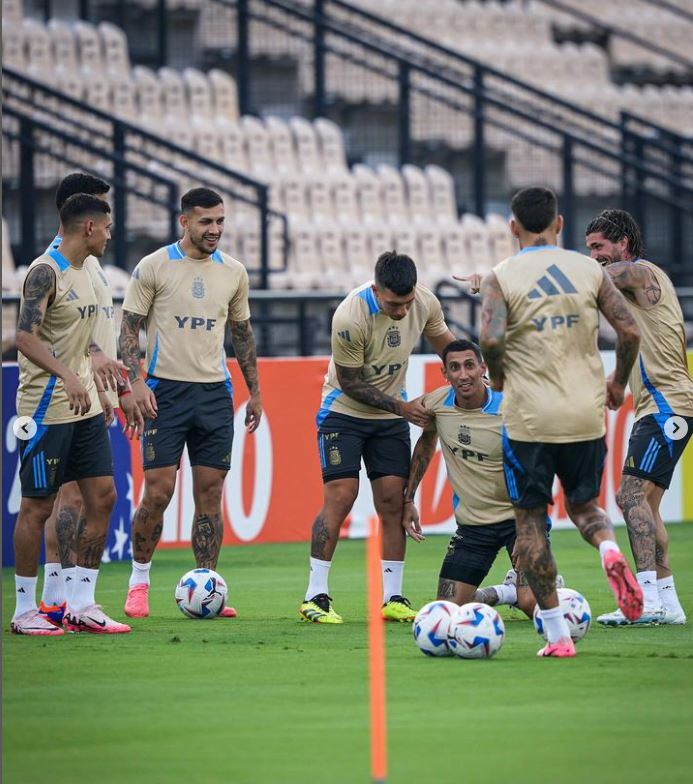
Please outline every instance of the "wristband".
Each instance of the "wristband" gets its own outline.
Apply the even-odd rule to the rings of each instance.
[[[121,393],[118,394],[119,399],[120,398],[132,393],[132,391],[131,389],[127,389]]]

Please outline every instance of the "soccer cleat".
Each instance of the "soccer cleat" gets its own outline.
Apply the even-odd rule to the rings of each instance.
[[[75,632],[87,632],[97,634],[115,634],[128,633],[131,631],[131,627],[113,620],[104,613],[100,605],[94,604],[78,612],[73,611],[68,609],[65,614],[64,627],[66,631]]]
[[[11,622],[11,629],[12,633],[33,636],[59,636],[64,634],[63,629],[56,626],[40,613],[38,609],[32,609],[14,618]]]
[[[682,608],[677,611],[664,608],[663,617],[660,621],[660,624],[673,625],[685,625],[687,622],[687,618],[685,613]]]
[[[416,616],[416,612],[412,608],[408,599],[400,595],[393,595],[382,607],[382,616],[384,620],[396,622],[410,622],[414,620]]]
[[[512,568],[508,570],[503,581],[503,585],[512,585],[517,586],[517,574],[516,569]]]
[[[149,616],[148,596],[149,584],[143,583],[129,588],[124,608],[124,611],[127,616],[133,618],[143,618]]]
[[[575,657],[576,653],[574,643],[570,637],[564,637],[553,643],[549,643],[537,653],[537,656],[542,657],[567,658]]]
[[[48,621],[58,628],[62,628],[62,623],[66,607],[66,603],[64,602],[59,605],[48,605],[41,601],[39,605],[38,612]]]
[[[626,619],[630,621],[635,621],[640,617],[643,611],[643,593],[625,558],[621,552],[609,549],[604,556],[603,562],[606,575],[619,607]]]
[[[315,596],[310,599],[303,602],[299,609],[299,613],[302,620],[315,623],[328,624],[343,624],[343,618],[335,612],[331,605],[332,599],[327,594],[323,593]]]
[[[218,617],[225,618],[233,618],[237,617],[237,612],[235,608],[228,606],[224,606],[220,612],[218,613]]]
[[[597,619],[598,623],[605,626],[647,625],[657,625],[665,622],[665,611],[661,608],[651,608],[645,607],[641,615],[634,621],[629,621],[620,609],[609,613],[600,615]]]
[[[562,575],[558,574],[557,575],[555,585],[556,589],[565,588],[565,581]]]

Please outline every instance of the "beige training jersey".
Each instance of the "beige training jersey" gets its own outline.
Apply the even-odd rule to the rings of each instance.
[[[633,263],[647,267],[654,275],[661,290],[660,298],[656,305],[645,309],[627,297],[631,311],[641,331],[641,339],[639,356],[630,374],[629,383],[632,393],[636,420],[650,414],[693,416],[693,383],[687,367],[686,336],[683,317],[673,284],[664,272],[653,263],[640,259]]]
[[[514,519],[514,510],[507,493],[504,477],[503,465],[501,404],[503,399],[503,394],[488,389],[486,400],[482,408],[470,410],[462,409],[455,404],[455,392],[453,387],[445,386],[423,396],[422,404],[433,413],[435,426],[440,441],[450,483],[453,490],[453,504],[456,521],[461,525],[485,525]]]
[[[38,425],[44,425],[67,423],[93,417],[102,411],[93,377],[89,348],[97,317],[98,301],[89,273],[85,266],[77,270],[57,249],[52,249],[32,262],[29,271],[41,264],[51,267],[56,277],[56,290],[54,300],[48,307],[38,333],[55,357],[75,373],[89,393],[92,403],[90,410],[84,417],[71,411],[62,380],[42,369],[18,351],[19,381],[17,396],[17,411],[19,415],[32,417]]]
[[[93,340],[110,359],[117,359],[117,341],[115,328],[114,307],[109,282],[102,269],[98,260],[95,256],[88,256],[84,263],[85,267],[89,272],[96,295],[99,307],[94,326]],[[117,392],[108,388],[105,393],[113,406],[117,407],[119,403]],[[52,249],[59,249],[63,238],[58,234],[53,240],[46,252]]]
[[[500,263],[493,269],[507,305],[507,332],[504,362],[505,378],[503,416],[509,437],[514,440],[529,442],[570,443],[599,438],[605,434],[605,379],[602,361],[597,346],[598,316],[598,295],[603,279],[603,271],[597,262],[581,254],[551,246],[530,246]]]
[[[415,290],[415,298],[406,316],[400,320],[394,320],[381,312],[372,289],[372,281],[349,293],[336,310],[333,318],[331,335],[332,355],[323,385],[321,406],[318,416],[318,424],[331,412],[360,418],[377,419],[399,418],[394,414],[363,404],[345,395],[340,388],[336,372],[336,365],[353,368],[363,367],[364,380],[389,396],[406,400],[405,379],[410,355],[423,334],[435,338],[448,330],[438,298],[429,290],[417,283]]]
[[[219,250],[204,260],[196,260],[186,256],[177,242],[144,257],[135,268],[125,296],[123,310],[147,316],[146,329],[147,336],[146,367],[148,375],[166,379],[207,383],[225,381],[227,376],[224,336],[227,317],[237,322],[250,319],[248,275],[245,266]]]

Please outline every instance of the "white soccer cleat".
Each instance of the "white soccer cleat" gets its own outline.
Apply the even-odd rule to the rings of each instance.
[[[15,634],[34,636],[60,636],[64,634],[63,629],[55,626],[40,614],[36,607],[14,618],[11,622],[11,631]]]
[[[68,608],[64,618],[63,624],[66,631],[75,632],[85,632],[97,634],[114,634],[129,633],[131,630],[130,626],[115,621],[105,614],[100,605],[94,604],[78,612],[74,612]]]
[[[565,587],[565,581],[562,575],[558,574],[557,575],[555,585],[556,589],[566,588]]]
[[[598,616],[597,621],[600,625],[611,626],[638,625],[657,625],[664,622],[665,612],[662,607],[655,607],[651,608],[645,607],[640,617],[634,621],[629,621],[619,609],[613,612]]]
[[[666,609],[665,608],[663,617],[659,624],[674,625],[685,625],[687,622],[687,618],[685,612],[681,609],[677,611]]]

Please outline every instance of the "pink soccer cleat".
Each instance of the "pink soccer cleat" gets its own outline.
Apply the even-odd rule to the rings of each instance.
[[[113,620],[104,613],[100,605],[94,604],[78,612],[73,611],[68,608],[65,614],[64,622],[64,627],[66,631],[77,632],[86,632],[98,634],[115,634],[128,633],[132,630],[127,624],[123,624]]]
[[[223,618],[233,618],[237,617],[237,612],[235,608],[229,606],[225,606],[218,614],[218,617]]]
[[[64,634],[63,629],[56,626],[41,615],[38,609],[32,609],[14,618],[11,623],[11,629],[12,633],[33,636],[59,636]]]
[[[614,550],[608,550],[604,557],[604,570],[619,607],[627,620],[632,622],[637,620],[643,613],[643,592],[622,553]]]
[[[569,658],[575,657],[576,653],[574,643],[570,637],[564,637],[553,643],[549,643],[537,653],[537,656],[542,657]]]
[[[129,588],[124,608],[125,614],[132,618],[143,618],[149,616],[148,595],[149,585],[142,583]]]

